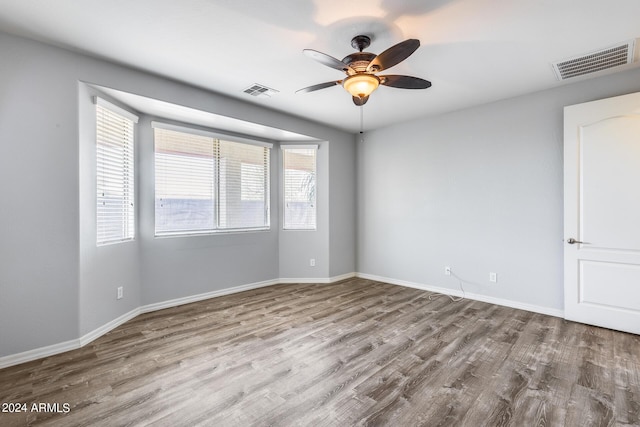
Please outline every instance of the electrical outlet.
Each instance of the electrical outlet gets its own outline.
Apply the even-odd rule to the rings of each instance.
[[[450,276],[451,274],[451,267],[447,266],[445,266],[444,274],[447,276]]]
[[[489,281],[493,283],[497,283],[497,273],[493,272],[490,272],[489,275]]]
[[[123,286],[121,286],[117,288],[117,299],[122,299],[123,297]]]
[[[316,263],[315,259],[310,259],[309,264],[311,267],[315,267]]]

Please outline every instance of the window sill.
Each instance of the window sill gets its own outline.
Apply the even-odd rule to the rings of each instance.
[[[130,242],[134,242],[136,238],[125,238],[127,239],[113,240],[109,241],[99,242],[96,243],[96,247],[102,247],[115,245]]]
[[[265,228],[239,229],[211,230],[203,231],[170,232],[168,232],[154,235],[154,238],[162,239],[166,238],[183,237],[213,236],[220,235],[242,234],[267,232],[271,230],[270,226]]]

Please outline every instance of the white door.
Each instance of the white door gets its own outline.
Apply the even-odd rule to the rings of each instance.
[[[564,260],[564,301],[565,319],[640,334],[640,93],[628,95],[566,107],[564,113],[564,237],[565,241]]]

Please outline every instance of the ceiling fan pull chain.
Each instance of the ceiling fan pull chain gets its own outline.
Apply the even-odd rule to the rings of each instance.
[[[364,105],[361,105],[360,108],[360,134],[363,134],[364,129],[363,116]]]

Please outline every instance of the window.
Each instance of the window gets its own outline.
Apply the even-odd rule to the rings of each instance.
[[[136,116],[96,96],[96,175],[97,203],[96,207],[97,233],[97,245],[130,240],[134,239],[135,231],[134,186],[134,124],[139,120]]]
[[[270,144],[238,138],[233,141],[211,132],[154,122],[155,156],[155,235],[206,233],[219,231],[268,229],[270,224],[269,208],[270,156]]]
[[[309,146],[282,146],[283,156],[284,204],[284,229],[316,230],[316,161],[317,145]]]

